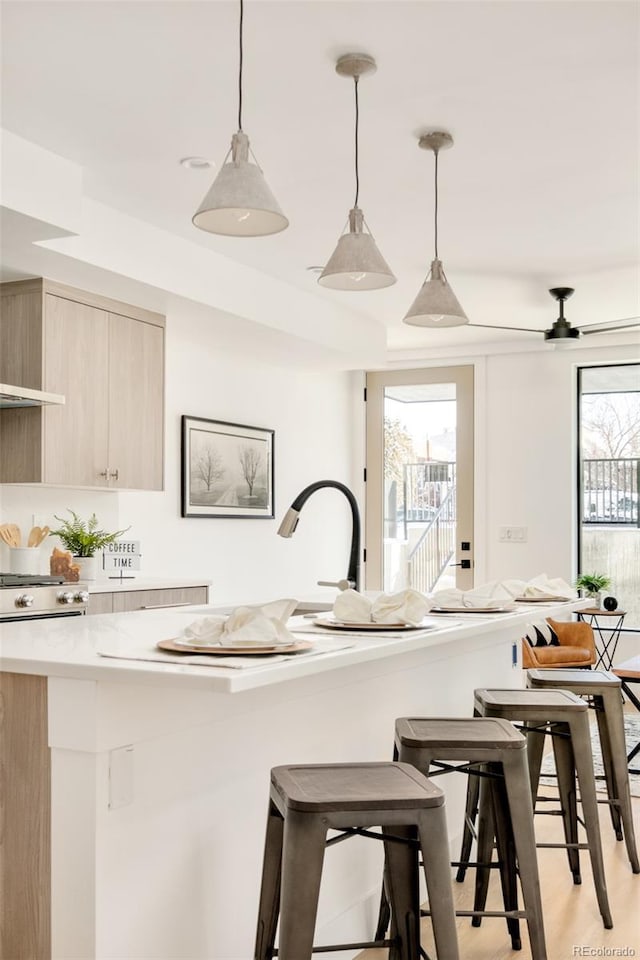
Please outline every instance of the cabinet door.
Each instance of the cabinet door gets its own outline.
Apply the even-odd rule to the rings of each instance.
[[[160,609],[166,607],[177,607],[195,604],[206,604],[208,600],[208,587],[193,587],[127,591],[113,593],[113,612],[125,612],[148,609]]]
[[[102,475],[108,466],[108,315],[105,311],[53,295],[47,295],[45,301],[44,390],[64,394],[66,401],[64,405],[44,409],[43,453],[44,461],[43,479],[46,483],[82,486],[107,486],[107,479]]]
[[[113,603],[114,593],[97,593],[95,594],[90,592],[90,597],[87,612],[89,614],[94,614],[113,613]]]
[[[121,488],[159,490],[163,489],[164,389],[164,328],[117,314],[109,314],[109,321],[109,456],[110,486]]]

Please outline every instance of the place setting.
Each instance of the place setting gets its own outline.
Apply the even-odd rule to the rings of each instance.
[[[357,591],[350,589],[341,592],[335,600],[332,613],[316,616],[310,623],[296,632],[301,633],[330,631],[347,633],[353,636],[360,636],[372,639],[398,639],[408,634],[419,634],[426,631],[442,628],[441,623],[428,617],[430,602],[426,596],[414,590],[409,589],[393,594],[384,593],[372,599]]]
[[[100,656],[122,659],[186,664],[190,666],[202,666],[244,669],[269,665],[294,656],[315,656],[347,648],[352,645],[346,641],[327,638],[321,641],[295,636],[288,628],[287,624],[297,604],[297,599],[283,599],[259,606],[240,606],[229,615],[216,615],[200,617],[188,624],[178,635],[159,640],[153,645],[129,642],[103,645],[96,651]]]

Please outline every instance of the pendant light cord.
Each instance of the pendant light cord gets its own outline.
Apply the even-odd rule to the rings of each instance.
[[[238,131],[242,133],[242,103],[243,91],[242,87],[243,73],[243,25],[244,5],[243,0],[240,0],[239,33],[239,63],[238,86],[238,92],[239,96],[238,103]]]
[[[434,167],[435,171],[435,189],[434,218],[435,255],[435,260],[439,259],[438,256],[438,154],[439,152],[436,148],[434,151],[435,163]]]
[[[359,191],[359,111],[358,88],[359,76],[354,76],[355,102],[355,178],[356,186],[354,207],[358,207]]]

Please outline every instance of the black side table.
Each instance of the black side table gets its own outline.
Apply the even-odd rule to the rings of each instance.
[[[621,610],[609,611],[599,608],[587,608],[577,612],[578,620],[589,623],[594,631],[598,656],[594,669],[601,667],[611,671],[626,612]],[[600,620],[615,618],[615,622],[611,621],[608,625]],[[607,637],[603,634],[603,630],[607,633]]]

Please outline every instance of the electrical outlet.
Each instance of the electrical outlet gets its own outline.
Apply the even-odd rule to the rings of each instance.
[[[499,540],[502,542],[517,542],[521,543],[527,541],[527,527],[513,526],[504,526],[499,528]]]

